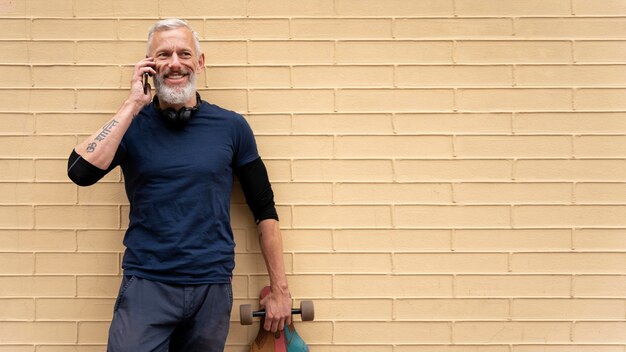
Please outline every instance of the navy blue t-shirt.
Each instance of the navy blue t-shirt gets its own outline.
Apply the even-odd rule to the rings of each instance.
[[[228,283],[234,268],[234,243],[230,220],[230,197],[233,184],[234,169],[255,160],[259,157],[253,133],[245,119],[240,115],[203,101],[188,125],[181,129],[170,129],[158,115],[153,104],[146,105],[135,118],[123,138],[118,151],[118,159],[124,175],[126,191],[130,203],[129,226],[124,239],[126,248],[122,265],[125,274],[163,282],[186,284],[215,283]]]

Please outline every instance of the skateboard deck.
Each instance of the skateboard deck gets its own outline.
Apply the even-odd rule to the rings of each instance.
[[[249,351],[252,352],[309,352],[309,349],[307,345],[298,334],[293,324],[293,322],[284,328],[284,330],[274,333],[264,330],[264,316],[262,316],[258,332],[253,342],[251,343]],[[242,313],[242,315],[242,324],[249,324],[244,322],[244,320],[249,321],[252,316],[252,312]],[[269,287],[265,286],[261,291],[259,299],[263,299],[269,292]],[[311,312],[306,314],[307,316],[306,320],[312,320],[312,316],[308,317],[309,314],[313,314],[311,305]],[[243,317],[244,314],[246,316],[251,315],[247,318]]]

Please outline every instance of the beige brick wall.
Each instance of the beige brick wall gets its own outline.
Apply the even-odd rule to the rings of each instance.
[[[252,125],[276,192],[285,244],[285,257],[293,298],[316,300],[316,321],[298,325],[301,335],[318,352],[626,352],[626,1],[620,0],[114,0],[0,0],[0,281],[0,352],[104,352],[108,326],[120,276],[121,242],[129,211],[118,169],[92,188],[78,188],[65,177],[66,158],[72,147],[108,119],[127,94],[132,65],[143,56],[146,30],[156,19],[178,16],[189,20],[201,36],[208,65],[199,87],[204,98],[245,115]],[[238,304],[251,303],[267,280],[254,229],[240,191],[235,190],[232,209],[237,247],[237,266],[234,279],[235,305],[227,352],[243,352],[258,328],[238,325]]]

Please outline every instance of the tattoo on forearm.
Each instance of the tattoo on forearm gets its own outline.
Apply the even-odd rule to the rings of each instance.
[[[97,144],[95,141],[101,142],[102,141],[108,136],[111,131],[111,129],[119,123],[120,122],[114,119],[113,119],[103,127],[101,132],[95,137],[93,142],[88,144],[86,150],[86,151],[90,153],[95,151]]]

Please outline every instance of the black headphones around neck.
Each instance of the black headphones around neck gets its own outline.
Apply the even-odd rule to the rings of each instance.
[[[183,107],[177,111],[173,108],[169,108],[162,110],[159,106],[159,99],[155,94],[153,101],[154,107],[157,112],[162,119],[166,122],[168,126],[177,129],[181,129],[190,121],[194,114],[198,111],[201,104],[201,99],[200,95],[196,91],[196,105],[190,108],[188,107]]]

